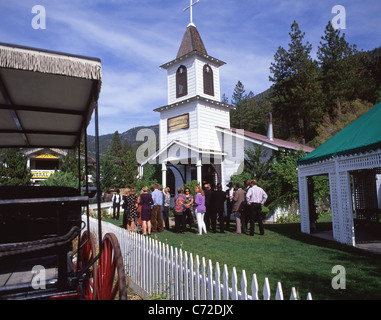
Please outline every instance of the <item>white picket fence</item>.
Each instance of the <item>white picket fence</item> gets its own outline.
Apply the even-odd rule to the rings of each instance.
[[[241,280],[239,282],[235,266],[233,267],[230,282],[228,268],[224,264],[221,278],[221,269],[217,261],[213,270],[212,261],[196,256],[181,249],[171,247],[150,237],[145,237],[137,233],[130,232],[107,222],[102,222],[102,234],[114,233],[118,239],[124,260],[125,272],[134,288],[138,288],[148,296],[178,300],[270,300],[271,292],[268,278],[265,278],[261,297],[256,274],[253,274],[251,283],[248,283],[245,270],[242,271]],[[275,293],[275,300],[284,300],[284,296],[281,283],[278,281]],[[98,230],[96,219],[90,218],[90,231],[97,234]],[[294,300],[298,299],[297,291],[293,286],[289,299]],[[307,294],[307,300],[312,300],[311,292]],[[85,223],[87,218],[84,216]]]

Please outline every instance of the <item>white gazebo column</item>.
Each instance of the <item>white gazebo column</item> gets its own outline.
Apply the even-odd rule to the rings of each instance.
[[[165,162],[163,162],[162,165],[162,185],[163,189],[166,188],[167,184],[166,178],[167,174],[167,167]]]
[[[301,232],[310,234],[310,225],[309,212],[308,195],[308,191],[307,176],[301,176],[300,173],[300,169],[299,171],[299,178],[298,176],[299,184],[299,192],[300,206],[301,228]]]
[[[197,172],[197,180],[200,186],[202,185],[202,158],[200,153],[196,164]]]

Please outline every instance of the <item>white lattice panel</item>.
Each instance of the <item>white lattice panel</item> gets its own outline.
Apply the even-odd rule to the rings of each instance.
[[[339,172],[339,180],[340,188],[339,192],[341,209],[339,209],[340,229],[340,242],[350,245],[354,245],[354,236],[353,215],[351,199],[351,193],[349,179],[349,172]]]
[[[338,159],[339,169],[339,171],[347,171],[365,169],[369,169],[377,167],[381,167],[381,150],[379,150],[374,152],[365,154],[353,155],[345,157],[342,157]]]
[[[307,182],[307,178],[305,177],[299,177],[299,197],[300,203],[301,227],[301,231],[305,233],[310,233],[309,208],[308,210],[308,197]]]
[[[333,238],[338,241],[340,241],[340,229],[339,208],[339,201],[337,183],[336,175],[335,173],[331,173],[329,174],[330,194],[331,207],[333,234]]]

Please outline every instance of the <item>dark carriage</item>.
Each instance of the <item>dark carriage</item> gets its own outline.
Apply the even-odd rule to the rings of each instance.
[[[99,180],[98,98],[101,86],[101,63],[98,59],[0,43],[0,148],[54,148],[78,150],[82,137],[85,142],[85,156],[87,160],[87,127],[94,112],[96,144],[96,163],[98,218],[98,235],[94,237],[90,231],[89,220],[89,187],[86,179],[85,193],[79,182],[78,188],[29,186],[25,187],[9,186],[0,186],[0,299],[114,299],[118,293],[120,299],[126,299],[126,282],[122,258],[118,241],[114,234],[107,234],[102,237],[100,209],[101,196]],[[89,173],[86,162],[86,178]],[[77,166],[80,173],[80,158]]]

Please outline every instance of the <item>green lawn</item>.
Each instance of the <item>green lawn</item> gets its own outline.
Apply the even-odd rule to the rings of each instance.
[[[286,224],[265,224],[265,236],[259,236],[257,224],[255,237],[249,237],[245,235],[236,235],[231,232],[220,233],[197,236],[196,226],[184,235],[168,231],[150,236],[175,247],[181,248],[194,256],[198,254],[200,258],[211,259],[213,268],[218,260],[222,272],[223,265],[227,264],[230,276],[234,265],[240,280],[242,269],[246,272],[249,287],[254,272],[257,276],[261,294],[265,277],[269,277],[272,298],[274,298],[277,281],[281,281],[285,299],[289,298],[292,286],[296,288],[300,299],[305,299],[309,291],[314,299],[381,299],[381,256],[365,252],[358,249],[331,241],[320,239],[301,233],[299,223],[288,223]],[[336,265],[341,265],[345,268],[346,276],[346,289],[334,290],[331,285],[331,281],[336,274],[332,274],[332,268]],[[331,227],[331,222],[319,222],[319,229],[327,229]]]

